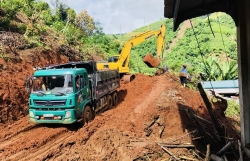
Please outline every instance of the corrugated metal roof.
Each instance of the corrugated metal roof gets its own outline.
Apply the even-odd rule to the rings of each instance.
[[[164,10],[164,17],[169,18],[174,18],[174,31],[178,28],[179,24],[186,20],[215,12],[224,12],[230,15],[234,20],[237,26],[237,14],[236,5],[238,0],[164,0],[164,5],[165,3]]]

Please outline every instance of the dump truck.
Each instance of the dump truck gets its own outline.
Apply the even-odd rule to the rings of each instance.
[[[134,77],[134,75],[129,74],[130,70],[129,64],[131,48],[155,36],[157,36],[157,56],[155,59],[151,54],[147,54],[143,59],[144,63],[145,63],[150,67],[154,67],[154,68],[158,67],[161,58],[161,54],[164,48],[164,44],[165,34],[166,29],[165,25],[161,25],[160,29],[158,30],[152,31],[150,30],[143,33],[139,35],[134,36],[129,40],[126,42],[120,54],[112,56],[113,57],[108,58],[108,61],[102,62],[97,62],[97,69],[118,69],[122,81],[126,83],[131,81]]]
[[[103,70],[97,70],[96,66],[96,62],[90,61],[83,61],[79,62],[72,62],[44,67],[35,71],[33,75],[28,77],[26,81],[26,90],[30,93],[29,102],[29,110],[28,108],[30,122],[37,123],[46,123],[71,124],[75,123],[81,125],[94,119],[95,114],[109,109],[118,103],[118,95],[117,90],[120,86],[120,79],[118,70],[111,70],[107,69]]]

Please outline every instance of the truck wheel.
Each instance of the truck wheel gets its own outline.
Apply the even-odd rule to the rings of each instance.
[[[108,105],[107,103],[108,109],[111,109],[113,105],[113,103],[111,95],[109,95],[107,96],[108,100]]]
[[[113,106],[116,106],[118,102],[118,97],[116,92],[115,91],[112,95],[113,102]]]
[[[88,106],[86,106],[83,113],[83,125],[86,123],[90,122],[93,118],[93,114],[91,108]]]

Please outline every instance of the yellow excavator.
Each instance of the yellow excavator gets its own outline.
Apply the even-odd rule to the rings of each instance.
[[[150,67],[157,67],[159,64],[161,59],[161,55],[164,48],[164,41],[166,29],[165,25],[161,25],[161,29],[153,31],[151,30],[135,36],[126,42],[123,48],[121,53],[119,55],[115,55],[109,58],[107,62],[97,62],[97,68],[98,70],[111,69],[118,69],[121,76],[121,80],[125,83],[129,82],[133,80],[135,76],[130,74],[129,75],[130,70],[129,65],[130,54],[132,47],[133,47],[143,42],[152,37],[157,36],[157,56],[155,59],[151,54],[147,54],[143,59],[144,63],[145,63]]]

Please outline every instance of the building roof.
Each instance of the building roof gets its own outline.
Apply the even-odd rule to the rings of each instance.
[[[238,21],[237,18],[237,1],[239,0],[164,0],[164,17],[169,18],[173,18],[174,26],[174,31],[177,31],[176,30],[180,24],[181,23],[186,20],[215,12],[224,12],[230,15],[234,20],[237,26]]]

